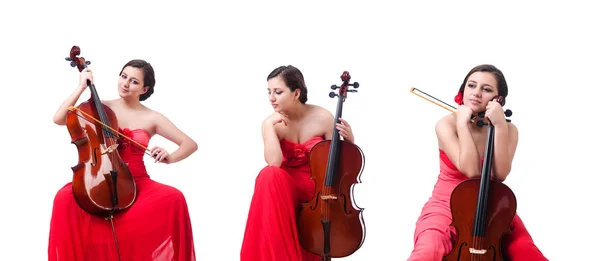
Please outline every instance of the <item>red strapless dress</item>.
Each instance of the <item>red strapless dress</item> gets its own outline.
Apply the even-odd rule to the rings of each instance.
[[[191,224],[186,201],[183,194],[176,188],[151,180],[147,172],[143,161],[144,151],[124,140],[119,147],[119,152],[123,160],[129,163],[129,168],[135,180],[137,188],[137,198],[134,204],[128,209],[115,215],[114,223],[122,261],[195,261],[195,251],[193,241]],[[51,219],[48,252],[48,261],[117,261],[117,254],[110,221],[87,213],[78,206],[74,199],[71,183],[67,183],[55,196]],[[147,146],[151,136],[143,129],[120,129],[119,131],[141,144]]]
[[[301,144],[296,143],[286,140],[281,140],[280,143],[284,158],[281,167],[268,166],[262,169],[256,179],[255,188],[250,207],[240,256],[242,261],[318,261],[320,257],[304,250],[299,244],[296,225],[296,219],[302,203],[310,200],[314,194],[315,184],[310,178],[310,167],[308,163],[308,153],[313,146],[324,138],[316,136]]]
[[[440,173],[429,200],[424,206],[416,224],[414,236],[414,249],[407,261],[440,261],[444,255],[449,254],[452,249],[456,239],[456,233],[454,229],[449,226],[451,222],[452,217],[449,203],[452,191],[461,182],[468,178],[458,170],[443,151],[439,149],[440,155]],[[506,254],[510,261],[538,261],[547,260],[535,245],[530,235],[518,215],[515,216],[511,225],[512,233],[504,239]]]

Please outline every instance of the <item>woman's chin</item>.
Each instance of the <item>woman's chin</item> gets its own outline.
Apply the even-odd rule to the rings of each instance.
[[[468,104],[465,106],[468,106],[473,112],[474,113],[478,113],[486,110],[486,108],[485,107],[478,104]]]
[[[119,92],[119,96],[124,99],[126,99],[130,98],[131,94],[129,93]]]

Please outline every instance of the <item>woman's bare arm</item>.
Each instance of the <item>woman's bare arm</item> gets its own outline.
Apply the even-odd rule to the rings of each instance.
[[[182,160],[188,157],[198,149],[197,143],[177,127],[166,117],[158,112],[154,112],[156,115],[156,133],[161,136],[173,142],[180,147],[172,153],[169,154],[167,158],[169,163],[174,163]]]
[[[507,123],[495,126],[494,147],[494,154],[492,167],[493,171],[493,179],[500,181],[504,181],[510,172],[511,170],[512,163],[518,143],[518,131],[516,126],[511,123]]]
[[[55,124],[60,125],[66,125],[66,117],[69,110],[67,109],[71,106],[74,106],[77,101],[80,97],[83,92],[87,89],[87,83],[88,79],[93,84],[93,78],[91,69],[85,68],[80,74],[80,78],[79,85],[76,89],[61,105],[55,114],[53,120]]]
[[[439,120],[436,124],[435,128],[440,149],[444,151],[447,156],[460,172],[471,178],[477,177],[481,175],[480,158],[468,125],[464,124],[464,126],[456,126],[456,132],[454,127],[455,121],[453,115],[448,115]]]
[[[68,108],[71,106],[74,106],[77,101],[78,100],[85,89],[83,88],[78,88],[64,101],[56,112],[53,119],[54,123],[58,125],[66,125],[66,117],[68,112],[69,112]]]
[[[283,160],[283,156],[278,136],[276,132],[275,127],[271,121],[265,120],[262,125],[262,134],[264,146],[264,154],[265,160],[268,165],[276,167],[280,167]]]

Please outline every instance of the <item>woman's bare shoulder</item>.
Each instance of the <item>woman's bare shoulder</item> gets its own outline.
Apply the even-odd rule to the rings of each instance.
[[[509,134],[512,138],[513,139],[518,139],[519,133],[517,126],[511,122],[507,122],[507,125]]]
[[[436,124],[436,129],[441,128],[447,128],[455,126],[456,123],[456,119],[455,114],[452,113],[444,116],[439,119]]]
[[[143,113],[156,122],[157,124],[164,123],[164,121],[171,121],[165,115],[160,112],[156,110],[154,110],[148,107],[144,106]]]
[[[110,100],[101,100],[102,104],[103,104],[109,107],[113,107],[115,103],[116,100],[114,99]]]
[[[310,109],[310,115],[319,119],[319,121],[332,121],[334,117],[332,113],[328,110],[325,108],[318,105],[308,105]]]

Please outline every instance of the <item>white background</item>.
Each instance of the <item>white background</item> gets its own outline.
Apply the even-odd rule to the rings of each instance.
[[[384,4],[377,1],[320,1],[311,4],[249,1],[191,4],[163,4],[97,1],[3,3],[0,11],[0,73],[2,134],[0,198],[2,202],[0,260],[45,260],[52,203],[56,191],[73,177],[70,167],[76,164],[77,152],[65,127],[53,125],[52,118],[57,108],[77,86],[79,73],[64,60],[73,45],[81,46],[82,56],[92,62],[96,85],[102,99],[117,98],[117,76],[122,65],[134,58],[146,59],[155,67],[157,82],[154,95],[143,104],[161,112],[199,143],[199,150],[185,161],[171,165],[154,164],[146,157],[151,178],[179,188],[188,199],[198,260],[239,260],[239,252],[255,178],[264,164],[260,126],[263,119],[271,112],[266,91],[266,75],[277,66],[291,64],[301,69],[307,81],[309,103],[321,105],[335,113],[336,100],[328,98],[330,84],[341,84],[339,76],[345,70],[362,86],[346,100],[344,116],[353,127],[357,144],[365,151],[366,163],[361,183],[355,187],[355,202],[364,209],[367,237],[362,249],[344,260],[406,260],[412,250],[414,225],[423,204],[427,201],[440,170],[434,123],[448,112],[408,92],[414,86],[451,104],[465,74],[476,65],[488,62],[499,67],[508,79],[509,91],[506,107],[514,111],[513,121],[520,130],[520,144],[507,182],[518,198],[518,212],[538,246],[550,260],[588,260],[599,244],[597,218],[592,215],[598,204],[598,131],[590,125],[597,123],[599,52],[597,8],[580,4],[526,3],[424,2],[417,4]],[[173,151],[176,145],[156,136],[150,143]],[[87,90],[80,101],[89,98]]]

